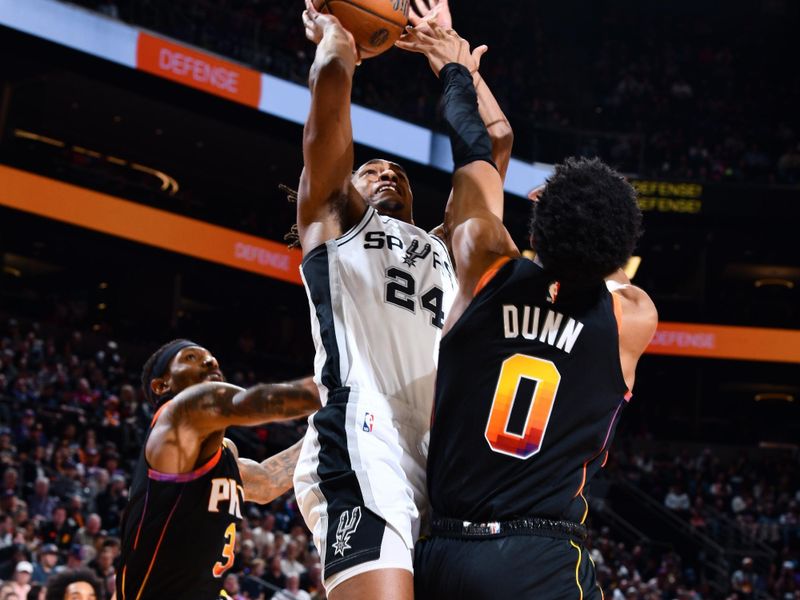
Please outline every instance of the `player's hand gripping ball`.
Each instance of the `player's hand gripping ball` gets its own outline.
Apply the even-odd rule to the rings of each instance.
[[[330,13],[337,17],[344,28],[352,34],[358,49],[360,58],[364,59],[374,57],[388,50],[402,34],[408,22],[409,0],[313,0],[314,5],[321,13]]]

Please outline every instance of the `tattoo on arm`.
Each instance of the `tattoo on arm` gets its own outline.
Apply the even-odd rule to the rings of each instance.
[[[247,419],[252,417],[257,419],[268,420],[292,419],[305,416],[319,409],[320,403],[317,391],[304,384],[305,379],[283,384],[260,384],[237,394],[227,409],[234,415]]]
[[[293,475],[303,441],[301,438],[296,444],[274,456],[260,463],[247,459],[239,459],[240,468],[243,480],[246,500],[263,504],[270,502],[291,489],[293,484]]]
[[[253,426],[273,421],[299,418],[310,414],[320,408],[319,393],[311,377],[287,383],[260,384],[246,390],[226,383],[205,383],[192,386],[183,391],[169,404],[169,422],[174,425],[185,425],[202,432],[222,430],[229,426]]]

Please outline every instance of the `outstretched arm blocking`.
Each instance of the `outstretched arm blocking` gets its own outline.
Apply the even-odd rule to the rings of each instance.
[[[478,115],[476,93],[464,65],[450,63],[441,72],[443,87],[443,114],[450,135],[456,169],[453,178],[453,197],[447,208],[444,226],[449,233],[463,295],[471,296],[476,284],[493,262],[501,256],[518,254],[517,249],[502,222],[504,194],[501,176],[490,161],[491,145],[485,126]]]
[[[488,85],[481,76],[479,70],[481,58],[488,50],[487,46],[483,45],[473,49],[472,56],[475,61],[475,68],[471,70],[474,85],[478,98],[479,114],[487,129],[492,146],[492,159],[496,165],[502,179],[505,180],[513,145],[513,131],[509,122],[502,110]],[[412,9],[409,13],[409,21],[414,27],[425,28],[432,22],[445,31],[454,28],[448,0],[412,0],[411,5]]]
[[[166,408],[160,421],[167,425],[188,427],[202,434],[222,430],[231,426],[253,426],[273,421],[304,417],[320,407],[318,391],[311,377],[285,383],[259,384],[246,390],[227,383],[205,383],[193,386],[178,394]]]
[[[261,384],[247,390],[226,383],[210,382],[192,386],[182,391],[164,407],[148,439],[146,451],[147,460],[152,468],[167,473],[186,473],[197,467],[198,461],[213,454],[221,443],[224,430],[231,426],[250,426],[281,420],[303,417],[317,410],[320,405],[318,391],[311,377],[284,384]]]

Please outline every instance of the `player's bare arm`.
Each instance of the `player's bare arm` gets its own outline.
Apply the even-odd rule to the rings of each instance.
[[[500,175],[496,168],[486,160],[473,160],[457,168],[453,176],[454,191],[446,210],[444,231],[450,239],[460,286],[459,294],[452,308],[448,322],[455,322],[471,300],[477,283],[492,263],[502,256],[518,256],[519,252],[502,223],[503,211],[503,187]],[[456,63],[471,72],[476,64],[476,59],[467,42],[451,30],[444,30],[433,20],[424,28],[414,28],[396,45],[407,50],[424,54],[435,74],[439,76],[445,65]],[[477,106],[473,106],[473,116],[477,116]],[[446,120],[449,107],[445,106]]]
[[[476,63],[475,68],[472,72],[474,85],[478,96],[478,105],[481,118],[486,126],[492,143],[492,158],[503,180],[505,180],[513,146],[513,131],[511,126],[488,85],[480,75],[480,64],[481,58],[488,50],[488,46],[482,45],[471,51]],[[412,9],[409,13],[409,22],[415,27],[424,27],[428,21],[433,20],[444,30],[453,29],[452,16],[448,0],[411,0]]]
[[[158,471],[169,473],[182,473],[192,471],[201,462],[215,452],[221,442],[226,428],[232,426],[253,426],[274,421],[303,417],[317,410],[320,406],[318,391],[311,377],[287,383],[261,384],[246,390],[223,382],[209,382],[191,386],[181,392],[165,406],[147,442],[146,454],[149,464]]]
[[[636,365],[649,344],[656,330],[658,322],[658,314],[654,303],[647,293],[639,287],[633,285],[623,270],[620,269],[606,278],[608,289],[619,298],[622,310],[622,320],[620,334],[620,357],[624,378],[629,390],[633,390]]]
[[[322,243],[339,235],[359,219],[365,210],[365,203],[349,181],[354,161],[350,103],[353,74],[359,59],[352,35],[342,27],[336,17],[318,12],[310,1],[306,0],[306,9],[303,14],[306,37],[318,45],[309,76],[309,86],[311,93],[311,108],[304,128],[303,143],[304,167],[299,184],[297,214],[298,233],[303,252],[307,253]]]
[[[263,504],[268,503],[290,490],[293,484],[293,476],[302,445],[302,439],[291,447],[259,463],[248,458],[238,458],[238,464],[243,483],[245,500]]]
[[[470,68],[473,78],[473,83],[477,93],[479,113],[487,129],[492,145],[492,158],[503,181],[505,180],[513,146],[513,131],[509,122],[487,84],[480,75],[481,58],[488,50],[488,46],[482,45],[471,51],[471,56],[474,61]],[[430,22],[434,22],[437,27],[445,31],[452,30],[452,17],[448,0],[412,0],[413,10],[409,11],[409,20],[416,30],[424,30],[430,28]],[[452,241],[449,236],[449,232],[442,223],[430,232],[443,239],[452,255]],[[396,45],[403,49],[414,51],[401,42],[413,40],[411,34],[406,34]],[[452,200],[452,192],[448,202]]]

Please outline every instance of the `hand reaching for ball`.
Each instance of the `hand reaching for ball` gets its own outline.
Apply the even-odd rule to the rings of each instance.
[[[480,65],[481,58],[488,50],[488,46],[482,45],[471,51],[468,42],[459,36],[454,30],[442,28],[434,19],[423,19],[419,25],[413,28],[408,28],[406,33],[394,44],[400,48],[408,51],[420,53],[426,56],[432,69],[437,77],[442,68],[447,64],[455,62],[464,65],[472,74],[476,73]]]
[[[433,20],[440,26],[445,29],[452,29],[452,18],[448,0],[411,0],[412,9],[409,12],[409,22],[415,27],[426,21]]]
[[[356,59],[356,64],[360,63],[360,57],[352,34],[342,26],[337,17],[330,14],[320,13],[315,7],[311,0],[305,0],[306,9],[302,14],[302,18],[305,29],[305,34],[308,39],[318,45],[326,35],[343,36],[347,41]]]

